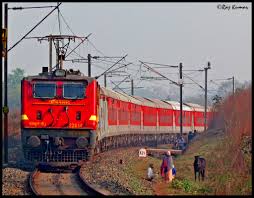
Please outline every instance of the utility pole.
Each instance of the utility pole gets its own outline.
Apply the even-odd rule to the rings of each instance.
[[[91,54],[88,54],[88,58],[87,56],[88,62],[88,76],[91,77]]]
[[[210,63],[209,61],[207,67],[204,68],[205,72],[205,107],[204,122],[204,131],[206,131],[207,127],[207,70],[210,69],[211,69],[210,64]]]
[[[107,74],[105,72],[104,77],[104,85],[105,89],[107,85],[107,75],[106,77]]]
[[[182,63],[180,63],[179,66],[179,71],[180,79],[179,77],[180,91],[180,135],[182,136],[183,129],[182,116],[182,102],[183,104],[182,99],[182,88],[183,84],[182,75]]]
[[[59,53],[60,55],[59,50],[59,40],[57,40],[56,43],[56,69],[59,69]]]
[[[133,97],[134,93],[134,83],[132,78],[131,80],[131,94]]]
[[[51,74],[52,70],[52,39],[53,38],[49,37],[49,71]]]
[[[7,52],[8,46],[8,6],[7,2],[4,6],[4,23],[6,30],[6,49],[6,53],[4,59],[4,105],[3,109],[4,117],[4,164],[8,164],[8,114],[9,110],[8,105],[8,91],[7,87],[8,79],[7,80],[8,74],[8,50]]]
[[[232,77],[233,81],[233,97],[234,95],[234,91],[235,93],[234,88],[235,87],[234,80],[234,76]]]

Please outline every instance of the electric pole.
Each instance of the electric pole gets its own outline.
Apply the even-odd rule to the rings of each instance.
[[[133,97],[134,93],[134,83],[132,78],[131,80],[131,94]]]
[[[6,30],[6,41],[5,48],[6,46],[6,51],[4,59],[4,105],[3,109],[4,117],[4,164],[8,164],[8,114],[9,110],[8,105],[8,91],[7,87],[8,77],[8,50],[7,52],[8,46],[8,6],[7,2],[4,6],[4,23]]]
[[[234,95],[234,91],[235,93],[234,88],[235,86],[234,81],[234,76],[232,77],[233,83],[233,97]]]
[[[106,89],[107,83],[107,77],[105,72],[104,77],[104,86]]]
[[[57,40],[56,43],[56,69],[59,69],[59,40]]]
[[[205,72],[205,107],[204,122],[204,131],[206,131],[207,127],[207,70],[210,69],[211,69],[210,64],[210,63],[209,61],[207,67],[204,68]]]
[[[91,54],[88,54],[88,58],[87,56],[88,62],[88,76],[91,77]]]
[[[179,77],[180,92],[180,133],[182,137],[183,128],[182,117],[182,102],[183,104],[182,99],[182,88],[183,84],[182,75],[182,63],[180,63],[179,66],[179,71],[180,79]]]
[[[49,71],[51,74],[52,70],[52,39],[53,38],[49,37]]]

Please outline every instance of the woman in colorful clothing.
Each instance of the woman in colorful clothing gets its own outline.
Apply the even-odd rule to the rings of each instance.
[[[172,170],[173,168],[173,161],[170,151],[167,151],[162,161],[161,168],[161,173],[162,177],[164,177],[165,180],[168,184],[168,182],[172,182],[173,178]]]

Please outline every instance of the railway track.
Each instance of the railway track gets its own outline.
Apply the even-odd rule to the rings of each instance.
[[[105,192],[98,190],[94,188],[90,185],[86,183],[80,175],[80,173],[78,170],[76,173],[50,172],[41,172],[40,170],[36,169],[30,174],[29,181],[29,185],[33,194],[38,195],[108,195],[108,192],[103,193]]]

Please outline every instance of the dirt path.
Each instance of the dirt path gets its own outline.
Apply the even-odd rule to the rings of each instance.
[[[168,184],[163,181],[157,181],[159,182],[155,182],[152,186],[154,193],[154,195],[168,195],[168,191],[167,188],[169,188],[169,184]]]

